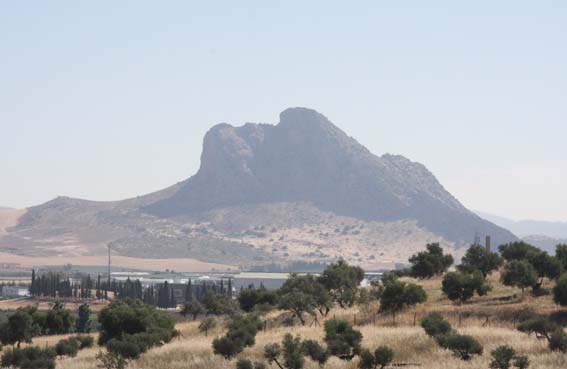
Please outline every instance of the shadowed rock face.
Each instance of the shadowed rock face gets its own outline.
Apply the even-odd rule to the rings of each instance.
[[[280,114],[280,121],[277,125],[249,124],[239,127],[223,124],[213,127],[205,136],[200,168],[197,174],[183,183],[173,195],[146,206],[143,211],[165,218],[194,214],[210,210],[239,205],[280,202],[310,202],[322,210],[365,220],[388,221],[415,219],[419,225],[458,244],[470,242],[476,234],[491,234],[496,244],[516,239],[513,234],[482,219],[465,208],[448,192],[424,166],[400,156],[389,155],[375,156],[316,111],[303,108],[290,108]]]

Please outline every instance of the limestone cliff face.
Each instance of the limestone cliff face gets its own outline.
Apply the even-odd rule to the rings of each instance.
[[[450,194],[423,165],[411,161],[401,156],[388,155],[378,156],[374,155],[316,111],[303,108],[290,108],[280,114],[280,122],[276,125],[248,123],[238,128],[224,123],[215,126],[205,135],[199,172],[183,183],[173,195],[146,206],[143,211],[165,218],[194,214],[205,211],[238,205],[284,202],[310,202],[322,210],[365,220],[388,221],[414,219],[421,226],[458,244],[470,242],[476,234],[491,234],[496,244],[516,239],[511,233],[486,221],[469,211]]]

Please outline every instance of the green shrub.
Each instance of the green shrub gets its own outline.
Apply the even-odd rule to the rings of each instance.
[[[248,314],[244,315],[239,315],[232,318],[227,325],[227,332],[225,336],[213,340],[213,352],[226,358],[229,359],[242,352],[245,347],[252,346],[255,344],[255,337],[258,331],[262,328],[262,324],[257,315],[253,314]]]
[[[139,343],[134,336],[128,335],[121,339],[114,338],[107,342],[106,346],[109,352],[117,354],[126,359],[137,359],[141,354],[144,350],[143,349],[144,345]]]
[[[411,269],[411,275],[416,278],[425,279],[431,278],[434,276],[443,274],[453,264],[454,260],[450,254],[443,254],[443,250],[438,243],[426,244],[426,250],[413,255],[408,261],[412,264]]]
[[[250,312],[256,309],[261,308],[261,310],[265,310],[274,307],[277,303],[277,293],[274,291],[270,291],[264,288],[254,289],[256,288],[248,288],[241,291],[238,296],[238,302],[241,309],[247,312]]]
[[[392,349],[386,346],[380,346],[375,350],[373,355],[368,349],[363,349],[360,353],[360,360],[358,366],[361,369],[374,369],[378,368],[383,369],[393,361],[394,353]]]
[[[56,364],[55,365],[56,352],[51,348],[41,349],[43,348],[33,347],[8,349],[2,354],[1,365],[3,367],[11,367],[23,369],[54,369]]]
[[[106,345],[107,349],[111,352],[121,355],[125,358],[137,358],[142,353],[154,346],[169,342],[176,334],[174,327],[174,321],[170,316],[138,300],[127,299],[113,301],[110,305],[99,312],[99,321],[101,325],[101,329],[99,339],[99,344]]]
[[[541,317],[536,317],[525,320],[518,325],[517,328],[520,331],[529,334],[535,333],[538,338],[543,337],[549,340],[552,333],[560,328],[558,325],[550,321],[549,319]]]
[[[84,336],[75,336],[75,339],[77,339],[79,343],[79,349],[81,349],[90,348],[94,346],[94,339],[92,336],[88,335]]]
[[[567,334],[561,329],[557,329],[550,335],[549,342],[549,348],[553,351],[567,352]]]
[[[79,350],[80,344],[78,340],[73,337],[69,337],[71,338],[60,340],[55,346],[55,350],[58,356],[64,356],[75,357]]]
[[[520,355],[522,356],[516,356],[514,359],[514,366],[519,369],[526,369],[528,368],[530,363],[528,358],[526,356]]]
[[[326,321],[324,326],[325,332],[324,340],[326,343],[330,354],[336,356],[340,359],[347,360],[351,360],[355,355],[359,353],[361,348],[360,345],[362,338],[362,334],[357,330],[353,329],[351,325],[346,321],[342,320],[332,319]]]
[[[302,369],[304,365],[305,361],[302,350],[301,340],[299,336],[294,337],[289,333],[284,336],[282,343],[283,353],[283,364],[286,369]]]
[[[433,337],[449,334],[452,330],[451,324],[443,318],[441,314],[437,312],[431,312],[424,317],[421,321],[421,325],[424,330],[428,336]]]
[[[311,358],[315,362],[322,366],[326,363],[329,357],[328,351],[321,346],[317,341],[313,340],[305,340],[302,344],[302,350],[305,355]]]
[[[468,361],[475,355],[481,355],[483,351],[482,345],[475,339],[471,336],[454,333],[450,333],[450,334],[438,336],[436,338],[438,343],[441,347],[451,351],[458,357],[462,360]]]
[[[498,347],[491,352],[492,360],[490,364],[490,369],[509,369],[511,364],[512,359],[514,358],[516,354],[515,350],[512,347],[505,345]]]
[[[557,281],[555,286],[553,289],[554,302],[559,305],[563,306],[567,306],[567,274],[562,275]]]
[[[270,364],[274,362],[278,365],[279,368],[292,369],[302,369],[304,365],[305,361],[303,354],[303,346],[299,336],[295,337],[295,338],[289,333],[285,335],[281,346],[277,343],[266,345],[264,349],[264,358],[267,359]],[[283,358],[279,357],[283,355]]]
[[[223,356],[226,359],[231,359],[239,353],[243,351],[244,347],[243,343],[239,339],[238,341],[226,336],[222,336],[224,337],[219,337],[214,339],[212,343],[213,350],[214,354]]]
[[[251,361],[247,359],[241,358],[237,361],[236,365],[236,369],[253,369],[253,365]]]

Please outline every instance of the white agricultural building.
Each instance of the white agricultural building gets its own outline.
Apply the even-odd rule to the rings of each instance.
[[[7,298],[24,297],[29,296],[29,292],[28,288],[15,286],[3,286],[1,292],[2,297]]]

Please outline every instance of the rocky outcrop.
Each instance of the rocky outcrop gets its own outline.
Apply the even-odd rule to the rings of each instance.
[[[365,220],[392,221],[403,219],[415,219],[422,226],[456,243],[470,242],[476,234],[491,234],[496,242],[516,239],[511,233],[484,220],[469,211],[452,196],[423,165],[396,155],[375,156],[316,111],[303,108],[290,108],[281,113],[278,125],[252,124],[236,127],[223,123],[212,128],[205,136],[200,170],[172,196],[146,207],[146,211],[161,217],[172,217],[232,206],[276,202],[311,202],[322,210]]]

